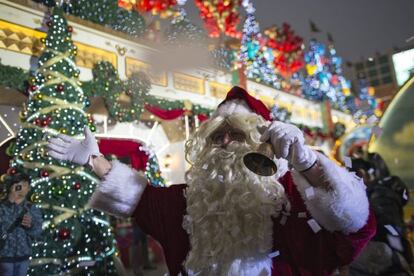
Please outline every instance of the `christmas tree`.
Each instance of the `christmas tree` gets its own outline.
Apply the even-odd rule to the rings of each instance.
[[[170,26],[167,29],[165,34],[166,40],[170,45],[185,45],[189,43],[194,45],[202,46],[206,46],[207,37],[203,29],[193,24],[188,18],[183,8],[180,8],[178,13],[173,19]]]
[[[62,10],[55,8],[47,24],[49,28],[46,38],[41,40],[45,45],[45,49],[38,61],[38,67],[29,81],[29,97],[27,108],[21,112],[22,126],[17,137],[14,159],[11,163],[10,174],[23,171],[29,174],[31,179],[31,199],[43,212],[43,238],[33,243],[32,263],[28,273],[32,275],[116,275],[113,258],[115,254],[114,240],[111,228],[104,214],[90,209],[86,205],[98,181],[90,171],[71,163],[58,161],[49,156],[46,149],[47,139],[63,133],[81,140],[84,126],[94,129],[92,118],[84,112],[86,100],[78,79],[79,72],[74,62],[77,50],[71,39],[72,27],[67,25]]]
[[[144,34],[146,26],[144,18],[136,11],[133,10],[129,11],[122,8],[118,8],[115,21],[111,23],[111,27],[115,30],[123,32],[131,36],[136,37],[140,37]]]
[[[330,81],[330,76],[331,76],[329,71],[328,60],[326,56],[326,48],[324,44],[320,43],[315,40],[311,40],[310,43],[308,52],[305,53],[306,72],[306,76],[303,83],[303,93],[306,98],[317,101],[322,101],[328,99],[334,99],[336,93],[335,89],[331,86]]]
[[[110,25],[115,22],[117,17],[118,1],[116,0],[93,0],[95,1],[87,0],[78,0],[74,1],[71,1],[72,6],[70,11],[75,15],[83,19],[102,25]]]
[[[336,50],[333,45],[329,45],[328,50],[327,56],[328,60],[328,66],[330,74],[330,83],[331,87],[335,90],[335,94],[333,94],[331,98],[331,103],[332,101],[334,107],[344,111],[348,110],[346,103],[346,97],[351,96],[351,86],[349,81],[343,76],[342,63],[342,58],[338,55]]]
[[[145,174],[150,184],[151,185],[157,187],[164,187],[166,186],[166,182],[162,175],[157,157],[155,153],[149,148],[141,145],[140,150],[146,152],[147,156],[148,156],[148,160],[146,165]]]
[[[243,33],[240,52],[240,60],[246,65],[246,76],[259,82],[263,82],[273,86],[279,88],[280,84],[275,73],[275,69],[273,65],[273,58],[272,50],[262,45],[263,40],[258,23],[254,15],[254,8],[247,9],[248,13],[243,29]]]

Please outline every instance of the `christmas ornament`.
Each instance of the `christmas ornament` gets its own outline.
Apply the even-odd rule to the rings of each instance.
[[[61,240],[65,240],[69,238],[70,234],[70,230],[66,228],[61,228],[60,230],[59,228],[58,236]]]
[[[210,37],[219,37],[221,33],[223,33],[228,36],[236,38],[241,38],[242,34],[237,29],[240,22],[240,16],[239,9],[241,5],[241,0],[196,0],[195,3],[200,11],[200,16],[203,21],[206,28]]]
[[[16,172],[16,168],[12,167],[8,169],[7,172],[8,175],[14,175]]]
[[[74,184],[73,187],[74,190],[79,190],[81,187],[81,183],[78,182]]]
[[[48,177],[49,176],[49,172],[46,170],[41,170],[40,172],[40,176],[43,177]]]
[[[62,92],[64,89],[64,85],[62,84],[58,84],[56,87],[56,91],[58,92]]]
[[[72,26],[68,26],[67,29],[69,33],[72,33],[73,31],[73,27]]]

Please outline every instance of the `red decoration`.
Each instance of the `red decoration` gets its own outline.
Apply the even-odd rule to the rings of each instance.
[[[273,62],[278,74],[285,78],[290,78],[292,74],[298,72],[304,65],[304,54],[302,49],[303,39],[295,34],[290,25],[286,23],[284,23],[281,28],[275,26],[268,28],[265,32],[266,38],[266,42],[267,46],[273,50],[274,60]]]
[[[42,177],[48,177],[49,176],[49,172],[45,170],[41,170],[40,175]]]
[[[78,182],[73,185],[73,189],[78,190],[81,188],[81,183]]]
[[[48,21],[46,24],[49,28],[52,27],[53,24],[52,21]]]
[[[68,32],[71,33],[73,32],[73,27],[72,26],[68,26],[67,29]]]
[[[44,119],[41,121],[41,126],[44,127],[48,126],[52,120],[52,118],[50,117],[48,117]]]
[[[61,92],[64,90],[64,85],[62,84],[58,84],[55,89],[56,91]]]
[[[59,238],[62,240],[67,240],[65,239],[69,238],[70,234],[70,230],[66,228],[61,228],[58,233]]]
[[[242,33],[237,30],[238,25],[240,22],[240,16],[239,9],[241,5],[241,0],[195,0],[195,5],[199,8],[200,12],[200,16],[204,22],[205,27],[207,30],[210,37],[219,37],[221,32],[228,36],[240,39],[242,37]]]
[[[13,175],[17,172],[15,168],[12,167],[7,170],[7,174],[12,175]]]
[[[29,91],[33,91],[37,90],[37,86],[35,85],[30,85],[29,89],[31,90]]]
[[[171,9],[177,4],[176,0],[138,0],[136,4],[136,9],[137,9],[142,12],[151,12],[154,14],[159,14],[163,15],[169,11],[171,12]]]
[[[34,120],[34,124],[38,126],[41,126],[42,122],[43,121],[39,118],[37,118]]]

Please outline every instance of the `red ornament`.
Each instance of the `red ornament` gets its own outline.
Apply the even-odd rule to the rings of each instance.
[[[67,240],[65,239],[69,238],[70,234],[70,230],[66,228],[61,228],[58,233],[58,237],[62,240]]]
[[[241,5],[241,0],[230,0],[226,1],[218,0],[195,0],[195,5],[199,8],[200,12],[200,16],[204,22],[206,28],[210,37],[219,37],[221,32],[228,36],[241,39],[242,33],[237,30],[238,25],[240,22],[240,16],[239,9]]]
[[[81,188],[81,183],[78,182],[73,185],[73,189],[78,190]]]
[[[61,92],[64,90],[64,85],[62,84],[58,84],[55,89],[56,91]]]
[[[49,176],[49,172],[46,170],[41,170],[40,175],[42,177],[48,177]]]
[[[31,90],[29,91],[33,91],[37,90],[37,86],[35,85],[30,85],[29,89]]]
[[[68,32],[71,33],[73,32],[73,27],[72,26],[68,26],[67,29]]]
[[[48,118],[43,119],[41,123],[41,126],[44,127],[48,126],[49,125],[51,121],[51,117],[46,117]]]
[[[139,11],[146,12],[151,12],[155,14],[166,12],[171,9],[177,4],[176,0],[140,0],[136,2],[136,7]],[[122,0],[120,1],[117,2],[123,2]]]
[[[11,167],[13,168],[9,168],[7,171],[7,174],[12,175],[13,175],[17,172],[15,168]]]
[[[48,21],[46,24],[49,28],[52,27],[53,24],[52,21]]]
[[[42,122],[43,121],[39,118],[37,118],[34,120],[34,124],[40,126],[41,126]]]

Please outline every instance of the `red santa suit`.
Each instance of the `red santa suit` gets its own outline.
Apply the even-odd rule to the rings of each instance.
[[[375,233],[375,219],[369,208],[364,185],[360,178],[335,164],[323,155],[318,154],[319,165],[324,169],[324,177],[330,185],[329,189],[314,187],[298,172],[278,163],[278,180],[284,188],[290,206],[273,219],[273,249],[270,255],[272,259],[272,275],[330,275],[335,269],[349,264],[360,252]],[[186,184],[174,185],[167,188],[157,188],[147,185],[144,175],[117,161],[112,161],[112,168],[93,195],[90,202],[91,207],[120,216],[132,216],[143,230],[157,240],[163,248],[170,275],[187,274],[183,264],[191,249],[189,235],[183,228],[183,219],[186,214],[187,204],[185,194]],[[244,275],[255,275],[253,272]],[[256,108],[251,108],[259,114]]]

